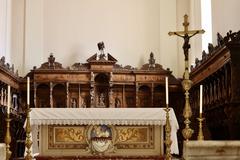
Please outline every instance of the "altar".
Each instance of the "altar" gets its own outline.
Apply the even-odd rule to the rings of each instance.
[[[73,158],[80,157],[94,157],[98,156],[113,157],[133,157],[137,158],[142,157],[159,157],[164,155],[164,136],[163,127],[165,124],[165,112],[163,108],[32,108],[30,116],[30,121],[32,128],[32,137],[33,141],[32,152],[39,159],[48,157],[69,157]],[[170,112],[171,134],[171,138],[173,142],[171,148],[171,153],[178,154],[177,131],[179,128],[177,120],[172,108]]]

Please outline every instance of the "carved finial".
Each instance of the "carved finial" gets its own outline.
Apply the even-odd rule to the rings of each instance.
[[[202,52],[202,59],[204,62],[207,58],[207,54],[204,49]]]
[[[224,40],[221,34],[218,32],[217,34],[217,38],[218,46],[222,46],[224,44]]]
[[[8,63],[7,62],[6,67],[9,71],[10,69],[10,64]]]
[[[195,58],[195,63],[197,67],[200,63],[199,59],[197,58]]]
[[[102,42],[104,41],[100,42],[97,44],[98,46],[99,51],[103,51],[105,48],[104,42]]]
[[[105,59],[106,55],[104,53],[105,46],[103,41],[101,42],[100,42],[96,45],[98,45],[98,48],[100,52],[99,59]]]
[[[190,68],[191,72],[194,68],[194,65],[191,65]]]
[[[14,64],[12,64],[11,70],[14,74]]]
[[[211,53],[214,51],[214,47],[212,43],[208,43],[208,52]]]
[[[150,53],[149,64],[149,68],[155,68],[155,61],[153,52]]]
[[[50,55],[48,59],[49,67],[50,68],[55,68],[54,64],[55,60],[55,56],[54,58],[53,53],[50,53]]]
[[[15,75],[18,76],[19,75],[18,70],[16,70]]]
[[[6,57],[2,56],[0,62],[0,63],[3,67],[5,64],[5,58]]]

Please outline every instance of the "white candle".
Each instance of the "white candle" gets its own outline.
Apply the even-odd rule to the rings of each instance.
[[[11,98],[10,89],[10,85],[8,85],[8,90],[7,103],[7,113],[10,114],[10,106]]]
[[[166,87],[165,85],[166,89],[166,104],[169,104],[168,95],[168,77],[165,77]]]
[[[203,94],[202,96],[203,87],[204,86],[200,85],[200,113],[202,113],[202,98]]]
[[[27,78],[27,105],[31,104],[30,103],[30,80],[28,76]]]

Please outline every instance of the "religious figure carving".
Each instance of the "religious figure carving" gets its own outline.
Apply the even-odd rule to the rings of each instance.
[[[77,99],[73,98],[71,100],[71,107],[73,108],[77,108],[77,105],[76,100]]]
[[[83,97],[82,100],[81,106],[82,108],[86,108],[86,101]]]
[[[114,73],[110,72],[110,81],[114,80],[113,79],[113,74]]]
[[[120,108],[121,106],[121,101],[117,96],[115,99],[115,108]]]
[[[190,35],[187,33],[184,34],[184,36],[181,35],[176,32],[174,32],[174,35],[176,35],[183,38],[184,40],[183,46],[182,47],[184,52],[185,60],[186,61],[188,61],[188,58],[189,50],[191,46],[189,43],[190,38],[199,33],[199,31],[196,31],[196,32],[191,35]]]
[[[170,35],[176,35],[184,39],[184,43],[182,47],[184,51],[185,59],[185,61],[188,61],[188,56],[190,47],[191,47],[189,43],[190,38],[196,35],[197,34],[203,33],[206,31],[202,30],[193,30],[189,31],[188,28],[189,24],[188,20],[188,16],[186,14],[184,17],[184,21],[183,25],[184,27],[184,31],[172,32],[167,33]]]
[[[91,81],[94,81],[94,74],[95,73],[91,72]]]
[[[104,99],[104,95],[105,94],[101,93],[99,99],[99,107],[105,107]]]

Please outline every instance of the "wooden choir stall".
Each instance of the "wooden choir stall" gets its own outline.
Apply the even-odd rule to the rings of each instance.
[[[192,100],[193,113],[193,117],[198,117],[199,109],[199,85],[202,84],[203,86],[203,112],[206,119],[206,127],[204,127],[204,134],[206,139],[217,140],[240,140],[240,94],[239,90],[240,86],[240,78],[239,74],[240,68],[239,62],[240,58],[240,31],[236,32],[229,31],[225,37],[223,37],[218,33],[217,46],[213,46],[212,44],[209,44],[208,49],[208,53],[204,51],[202,53],[202,60],[196,59],[195,67],[192,67],[190,77],[193,82],[193,86],[191,90]],[[198,122],[195,120],[194,127],[197,131],[198,126]]]

